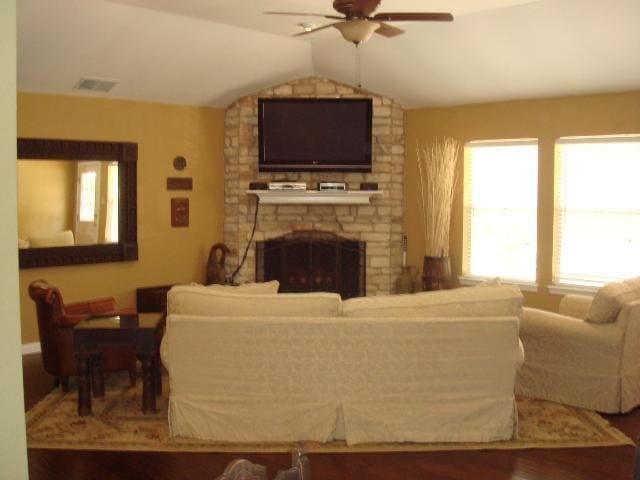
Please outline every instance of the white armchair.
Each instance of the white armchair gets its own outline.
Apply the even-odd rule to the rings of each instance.
[[[524,308],[520,329],[520,335],[525,351],[525,361],[517,376],[516,394],[549,400],[608,413],[628,412],[640,403],[640,290],[633,284],[632,291],[626,282],[601,288],[595,298],[576,295],[566,295],[561,301],[559,314],[531,308]]]

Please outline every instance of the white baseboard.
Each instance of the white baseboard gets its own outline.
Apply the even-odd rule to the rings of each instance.
[[[40,353],[41,351],[39,342],[31,342],[33,343],[22,344],[22,355],[26,355],[31,354]]]

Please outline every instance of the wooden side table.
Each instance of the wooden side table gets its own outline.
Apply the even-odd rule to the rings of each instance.
[[[104,388],[100,347],[104,345],[130,345],[142,364],[143,382],[143,392],[142,405],[143,413],[156,412],[156,395],[161,394],[161,374],[159,352],[160,342],[162,338],[164,313],[141,313],[139,314],[107,317],[91,316],[80,322],[73,328],[74,350],[78,364],[79,380],[78,405],[78,415],[83,416],[92,414],[90,373],[93,369],[94,377],[93,392],[95,396],[104,395]]]
[[[167,302],[167,294],[173,285],[159,285],[161,286],[141,287],[136,289],[136,311],[139,313],[162,312],[166,314]]]

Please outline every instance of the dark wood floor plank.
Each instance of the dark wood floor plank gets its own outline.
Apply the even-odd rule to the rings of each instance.
[[[432,452],[314,454],[310,456],[312,476],[314,480],[503,480],[632,480],[636,450],[632,447],[608,447],[606,448],[507,450]],[[268,467],[269,478],[273,478],[278,470],[287,468],[291,462],[289,454],[242,454],[131,452],[102,452],[29,449],[28,454],[30,480],[119,480],[123,479],[150,480],[211,480],[220,474],[226,465],[235,458],[241,457]],[[25,394],[25,409],[31,408],[51,390],[54,380],[43,371],[39,355],[28,355],[23,358]],[[605,416],[611,423],[633,439],[640,433],[640,408],[628,414]]]

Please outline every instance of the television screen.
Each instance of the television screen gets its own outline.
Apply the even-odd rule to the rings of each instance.
[[[259,146],[259,172],[315,171],[370,172],[372,153],[372,99],[314,99],[264,98],[258,100]]]

